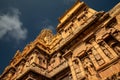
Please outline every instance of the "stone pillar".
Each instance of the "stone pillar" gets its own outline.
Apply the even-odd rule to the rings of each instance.
[[[109,62],[109,58],[107,57],[106,56],[100,47],[97,43],[97,42],[92,39],[90,42],[92,45],[100,55],[101,55],[105,62]]]
[[[78,80],[85,78],[85,71],[83,67],[82,63],[79,58],[74,58],[74,60],[72,60],[74,69],[77,79]]]
[[[76,72],[75,72],[72,60],[72,58],[70,58],[68,59],[68,63],[70,67],[70,69],[72,74],[73,80],[77,80]]]
[[[87,74],[88,78],[88,80],[99,80],[98,76],[97,78],[97,73],[93,65],[93,64],[87,56],[83,61],[83,64]]]
[[[84,66],[87,71],[89,74],[89,75],[94,76],[92,75],[96,75],[96,71],[94,70],[94,66],[93,65],[89,59],[90,58],[85,58],[83,61]]]
[[[84,78],[85,76],[85,71],[82,64],[81,60],[77,58],[77,59],[79,62],[79,67],[81,71],[81,74]]]
[[[96,69],[100,68],[99,67],[99,66],[92,52],[93,51],[89,51],[88,53],[89,57]]]
[[[77,80],[76,74],[74,69],[72,57],[72,53],[70,49],[69,51],[66,51],[66,52],[63,56],[68,62],[71,72],[73,80]]]
[[[104,64],[105,62],[103,58],[100,54],[101,53],[97,53],[99,52],[94,48],[92,48],[92,52],[96,60],[99,65],[100,66]]]

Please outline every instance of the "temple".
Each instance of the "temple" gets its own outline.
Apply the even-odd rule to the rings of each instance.
[[[26,45],[22,52],[18,50],[8,65],[0,76],[0,80],[120,80],[120,3],[117,4],[117,5],[107,12],[101,11],[97,11],[89,7],[83,2],[79,0],[75,2],[73,6],[64,13],[64,15],[59,18],[59,23],[56,28],[58,33],[54,34],[53,34],[51,30],[47,29],[43,29],[33,42],[30,43]]]

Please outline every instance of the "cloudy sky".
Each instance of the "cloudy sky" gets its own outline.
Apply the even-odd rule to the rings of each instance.
[[[15,53],[18,49],[22,51],[22,50],[26,44],[34,40],[39,33],[40,33],[41,29],[46,28],[52,29],[55,34],[55,30],[57,23],[58,25],[58,18],[68,9],[73,5],[76,0],[0,0],[0,74],[3,72],[4,68],[8,65],[10,60],[11,60]],[[112,8],[115,4],[117,4],[120,0],[80,0],[83,1],[91,7],[98,11],[103,11],[101,10],[107,11]]]

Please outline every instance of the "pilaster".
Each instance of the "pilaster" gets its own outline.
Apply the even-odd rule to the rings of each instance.
[[[72,58],[72,54],[71,50],[67,51],[63,56],[68,62],[68,63],[70,67],[71,72],[73,79],[73,80],[77,80],[77,78],[74,68]]]
[[[109,62],[109,58],[106,57],[106,56],[98,44],[93,38],[90,42],[92,45],[102,57],[105,61],[105,62]]]

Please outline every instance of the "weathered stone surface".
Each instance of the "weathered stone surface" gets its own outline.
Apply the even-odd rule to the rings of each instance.
[[[0,80],[120,80],[120,3],[108,12],[98,12],[90,8],[83,2],[81,2],[77,1],[63,16],[59,18],[59,22],[60,22],[57,27],[57,34],[53,35],[51,30],[47,29],[42,30],[41,32],[34,41],[29,44],[25,46],[24,50],[21,52],[18,50],[8,66],[5,68],[4,72],[0,75]]]

